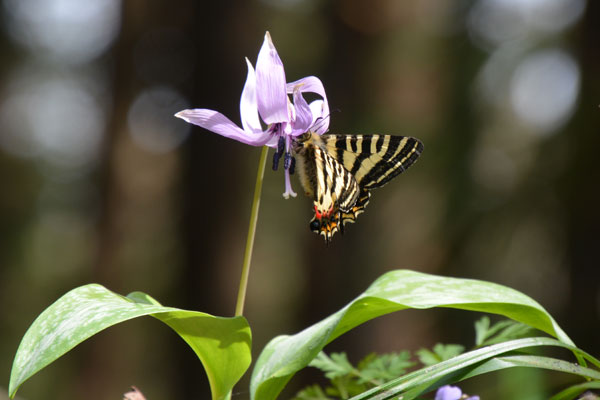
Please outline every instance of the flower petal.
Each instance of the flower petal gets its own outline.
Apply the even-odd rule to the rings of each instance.
[[[313,119],[312,122],[311,130],[320,135],[324,134],[328,130],[329,122],[329,115],[324,113],[324,100],[316,100],[310,103],[310,107]]]
[[[273,148],[277,148],[278,141],[279,137],[277,136],[273,136],[265,143],[265,147],[266,146]]]
[[[240,111],[242,124],[245,131],[257,133],[262,132],[262,127],[259,120],[258,114],[256,94],[256,77],[254,69],[252,65],[246,57],[248,69],[248,73],[245,85],[241,96],[240,105]]]
[[[292,135],[297,136],[302,134],[309,130],[313,122],[313,116],[311,108],[303,97],[300,90],[298,86],[294,93],[295,118],[293,124]]]
[[[317,122],[320,117],[323,122],[318,122],[318,126],[316,127],[315,132],[322,134],[328,130],[329,122],[329,117],[330,111],[324,87],[320,79],[314,76],[309,76],[288,84],[287,85],[287,93],[293,93],[295,87],[301,84],[300,89],[301,93],[315,93],[322,97],[322,104],[320,104],[320,114],[315,114],[316,109],[312,107],[314,102],[311,103],[311,109],[313,112],[313,122]]]
[[[266,32],[265,39],[258,56],[256,67],[256,93],[258,110],[263,120],[268,124],[283,122],[289,122],[289,118],[287,108],[287,99],[285,74],[283,64],[272,42],[269,32]]]
[[[270,138],[270,132],[259,132],[258,134],[244,131],[222,114],[216,111],[207,109],[191,109],[178,112],[175,116],[184,120],[189,123],[197,125],[213,132],[249,145],[258,146],[264,145]]]
[[[462,392],[460,388],[455,386],[446,385],[441,387],[436,391],[435,400],[459,400],[462,395]]]

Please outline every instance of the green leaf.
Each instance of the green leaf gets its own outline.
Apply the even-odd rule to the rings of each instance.
[[[499,321],[490,327],[490,322],[489,317],[485,316],[475,323],[476,339],[476,347],[480,347],[514,339],[534,336],[536,332],[532,327],[515,321],[507,320]]]
[[[490,321],[489,317],[483,315],[479,320],[475,322],[475,331],[476,337],[475,342],[476,346],[480,346],[483,342],[489,335]]]
[[[480,348],[460,355],[432,366],[426,367],[408,374],[360,394],[351,400],[381,399],[396,398],[400,395],[403,400],[413,399],[422,394],[435,389],[445,384],[455,382],[485,373],[518,366],[525,366],[557,370],[595,379],[600,373],[594,370],[560,360],[556,360],[540,362],[545,357],[533,356],[498,356],[519,350],[536,347],[553,346],[565,348],[588,360],[598,368],[600,365],[600,361],[588,354],[572,346],[551,338],[539,337],[533,338],[518,339]]]
[[[512,323],[510,323],[496,334],[485,340],[482,344],[482,346],[485,346],[519,338],[532,337],[539,333],[533,328],[524,324],[519,323],[512,321],[508,321]]]
[[[444,307],[499,314],[529,325],[549,334],[568,344],[573,343],[543,307],[526,295],[507,287],[484,281],[443,277],[406,270],[390,271],[378,279],[362,294],[336,313],[293,336],[279,336],[272,340],[261,353],[256,363],[251,380],[251,395],[252,399],[269,400],[275,398],[295,373],[306,366],[328,343],[349,330],[369,320],[382,315],[408,308],[421,309]]]
[[[600,367],[600,361],[587,353],[557,340],[544,337],[518,339],[480,348],[460,355],[432,366],[423,368],[412,372],[392,381],[369,390],[351,399],[353,400],[380,399],[396,398],[400,395],[403,400],[409,400],[446,384],[463,380],[481,374],[496,371],[500,369],[518,366],[534,366],[545,369],[544,364],[528,363],[524,361],[529,356],[519,356],[515,359],[507,355],[502,355],[517,351],[523,351],[529,348],[551,346],[562,347],[575,353],[579,356],[589,361],[597,367]],[[562,368],[563,372],[568,372],[583,376],[594,378],[600,372],[571,363],[567,363],[561,360],[556,360],[564,363],[563,367],[569,364],[569,370]],[[556,367],[549,369],[561,370]]]
[[[320,386],[315,384],[308,387],[304,389],[297,393],[293,400],[333,400],[325,394]]]
[[[9,391],[11,398],[15,396],[17,390],[23,382],[83,341],[95,334],[115,324],[141,316],[150,315],[162,321],[178,333],[196,353],[205,368],[211,388],[213,399],[224,399],[249,366],[251,361],[251,333],[247,321],[242,317],[229,318],[217,317],[204,313],[162,306],[155,300],[142,292],[135,292],[126,297],[120,296],[98,284],[90,284],[70,291],[45,310],[33,323],[24,336],[15,356],[10,378]]]
[[[417,355],[422,364],[426,366],[433,365],[445,360],[449,359],[460,354],[465,350],[464,346],[456,344],[448,344],[446,345],[439,343],[434,346],[433,351],[424,348],[417,351],[416,352]]]
[[[323,352],[320,352],[309,364],[309,366],[317,368],[324,372],[327,379],[333,379],[357,372],[350,362],[349,362],[345,353],[331,353],[330,357]]]
[[[508,368],[519,367],[528,367],[539,368],[578,375],[585,378],[590,379],[600,380],[600,372],[586,367],[559,359],[544,356],[522,355],[514,355],[510,356],[504,356],[493,358],[464,375],[461,379],[465,379],[486,373]]]
[[[359,364],[359,376],[358,383],[374,382],[383,383],[402,375],[406,372],[407,369],[415,365],[415,362],[410,361],[410,354],[407,350],[400,353],[394,353],[384,354],[374,358],[367,356],[368,361],[364,360]]]
[[[600,389],[600,381],[596,380],[597,381],[592,381],[572,386],[560,392],[553,396],[550,400],[570,400],[575,398],[581,394],[585,391],[589,389]]]
[[[348,399],[353,396],[355,396],[369,389],[372,385],[368,386],[365,384],[360,384],[354,376],[348,375],[343,376],[335,378],[330,381],[331,385],[326,388],[326,393],[337,398],[344,399]]]

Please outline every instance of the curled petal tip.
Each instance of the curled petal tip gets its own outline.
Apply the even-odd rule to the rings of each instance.
[[[190,122],[187,116],[186,115],[188,110],[182,110],[184,111],[180,111],[173,115],[176,117],[185,120],[186,122]]]

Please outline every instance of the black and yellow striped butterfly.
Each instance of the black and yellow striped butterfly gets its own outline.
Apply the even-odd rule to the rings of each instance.
[[[310,222],[310,230],[323,236],[328,243],[338,230],[343,233],[344,225],[349,222],[353,223],[369,202],[371,190],[384,185],[415,162],[423,150],[423,144],[417,139],[410,137],[383,135],[319,135],[313,132],[307,132],[295,140],[293,151],[298,161],[297,170],[306,195],[313,198],[315,215]]]

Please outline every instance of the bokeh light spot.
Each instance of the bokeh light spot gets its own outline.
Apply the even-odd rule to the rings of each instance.
[[[92,95],[84,86],[74,79],[41,77],[27,86],[17,85],[0,107],[0,120],[5,128],[0,134],[0,145],[8,152],[21,157],[38,157],[55,166],[80,169],[92,165],[97,161],[105,123],[104,113]]]
[[[92,60],[105,51],[117,36],[120,27],[121,11],[121,0],[97,0],[91,1],[69,0],[4,0],[4,6],[6,11],[6,25],[9,33],[17,42],[33,51],[37,51],[58,59],[62,62],[82,63]]]
[[[558,33],[573,25],[581,16],[585,8],[585,0],[479,0],[470,10],[467,21],[467,28],[474,42],[484,48],[492,48],[510,40],[527,38],[537,33],[547,34],[552,33]]]
[[[561,127],[568,119],[574,110],[579,91],[580,81],[580,72],[578,66],[571,56],[560,50],[546,50],[528,55],[518,66],[513,75],[510,86],[510,101],[513,110],[520,119],[535,128],[539,134],[549,133]]]
[[[188,104],[181,94],[171,87],[163,86],[156,86],[145,90],[139,94],[133,103],[128,113],[128,123],[131,134],[136,144],[148,151],[159,153],[171,151],[181,144],[188,136],[191,126],[174,117],[175,113],[183,109],[188,108]]]

